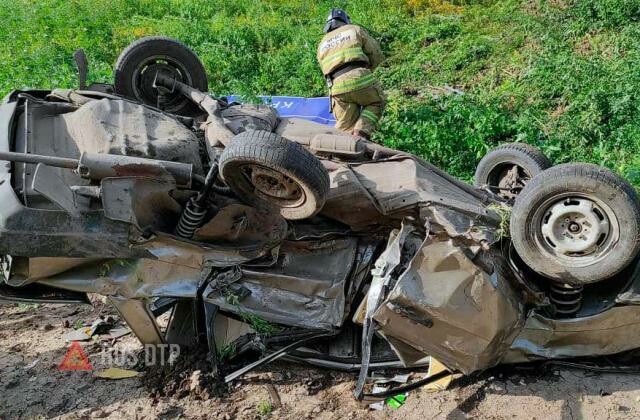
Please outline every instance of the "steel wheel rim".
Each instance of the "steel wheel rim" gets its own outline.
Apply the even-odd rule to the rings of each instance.
[[[242,166],[240,169],[247,182],[251,185],[254,194],[259,198],[268,202],[273,203],[282,208],[289,208],[298,207],[306,201],[306,194],[301,184],[296,180],[288,175],[273,169],[260,165],[248,164]]]
[[[164,55],[154,55],[147,58],[138,64],[131,76],[131,85],[135,98],[148,105],[157,106],[158,104],[159,89],[163,89],[167,92],[168,99],[163,105],[164,110],[170,112],[180,109],[187,103],[187,99],[176,93],[164,88],[153,88],[153,81],[157,73],[160,72],[176,79],[190,86],[193,86],[193,81],[185,66],[171,57]]]
[[[604,259],[617,242],[620,236],[620,226],[618,220],[613,211],[606,203],[588,194],[568,193],[548,199],[542,203],[534,214],[532,221],[535,246],[546,256],[560,260],[569,267],[583,267],[591,265]]]

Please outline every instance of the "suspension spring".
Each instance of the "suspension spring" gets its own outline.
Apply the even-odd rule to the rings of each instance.
[[[181,237],[188,239],[192,238],[196,230],[202,223],[207,213],[206,207],[198,205],[196,197],[192,197],[186,205],[182,213],[178,224],[176,228],[176,234]]]
[[[576,314],[581,307],[583,294],[583,286],[577,286],[566,284],[552,283],[549,297],[554,309],[556,315],[562,317],[569,317]]]
[[[212,190],[218,191],[214,185],[218,172],[218,165],[215,161],[211,166],[204,180],[204,184],[201,190],[186,203],[175,231],[177,235],[186,239],[192,238],[197,228],[201,226],[207,214],[208,202]]]

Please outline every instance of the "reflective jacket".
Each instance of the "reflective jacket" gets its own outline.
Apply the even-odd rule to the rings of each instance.
[[[380,47],[377,41],[369,35],[365,29],[356,25],[345,25],[326,34],[321,41],[317,50],[317,58],[324,76],[332,79],[331,91],[332,95],[349,92],[368,87],[374,84],[375,80],[371,71],[379,65],[383,57]],[[361,68],[356,68],[333,79],[331,74],[350,63],[362,63]]]

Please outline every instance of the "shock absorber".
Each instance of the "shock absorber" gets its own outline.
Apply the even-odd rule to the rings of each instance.
[[[201,190],[186,203],[175,231],[176,235],[188,239],[192,238],[197,228],[201,226],[207,213],[208,199],[211,192],[214,188],[214,184],[218,171],[218,164],[214,162],[208,172]]]
[[[550,290],[550,300],[553,305],[556,315],[563,317],[569,317],[576,314],[579,310],[581,306],[583,294],[583,286],[576,286],[567,284],[555,283],[551,283]]]

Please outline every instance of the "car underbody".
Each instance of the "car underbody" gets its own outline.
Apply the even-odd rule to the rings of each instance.
[[[635,257],[600,282],[566,274],[559,280],[531,268],[511,242],[508,226],[515,194],[505,196],[490,188],[467,185],[418,157],[346,135],[329,127],[294,118],[280,118],[269,106],[228,103],[183,83],[174,75],[158,70],[152,81],[159,93],[154,106],[140,98],[125,97],[102,85],[76,90],[23,90],[10,93],[0,107],[0,159],[6,160],[0,171],[0,252],[3,256],[4,282],[0,284],[0,298],[11,301],[87,302],[87,292],[106,296],[143,344],[207,345],[215,372],[229,382],[256,366],[281,358],[336,369],[361,371],[355,395],[361,399],[370,367],[422,367],[435,358],[452,371],[466,374],[503,363],[613,354],[640,347],[640,268]],[[614,241],[613,216],[606,218],[607,206],[594,199],[589,211],[601,218],[594,255]],[[233,372],[225,367],[244,354],[261,354],[261,358]],[[195,112],[171,113],[159,104],[176,103],[178,96]],[[564,199],[564,206],[584,207],[586,198]],[[160,329],[155,318],[170,312],[168,327]]]

